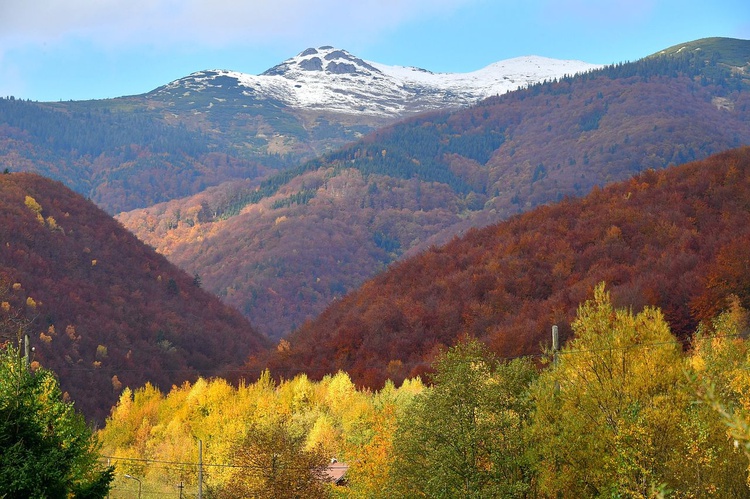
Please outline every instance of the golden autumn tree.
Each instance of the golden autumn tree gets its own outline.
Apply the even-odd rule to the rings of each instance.
[[[701,403],[691,408],[694,413],[690,421],[698,430],[693,437],[685,440],[687,448],[683,455],[683,471],[689,479],[712,485],[715,490],[719,490],[727,497],[744,497],[750,494],[750,476],[748,464],[750,456],[750,344],[747,340],[749,323],[747,312],[735,297],[730,302],[729,308],[711,321],[702,324],[693,339],[693,347],[689,362],[691,380]]]
[[[233,465],[236,467],[231,479],[221,490],[218,495],[222,498],[253,497],[258,499],[303,498],[315,499],[328,497],[329,489],[325,481],[328,458],[319,448],[305,449],[304,435],[295,435],[290,431],[289,422],[284,417],[272,421],[252,423],[245,439],[235,447]]]
[[[347,472],[348,494],[341,494],[345,497],[375,497],[389,489],[392,477],[391,473],[395,458],[394,447],[394,438],[398,425],[398,417],[409,407],[415,396],[423,392],[425,388],[420,378],[406,380],[398,389],[389,380],[382,390],[372,395],[372,409],[361,425],[368,430],[364,440],[352,438],[346,442],[345,458],[349,468]]]
[[[616,496],[645,497],[656,495],[664,490],[679,490],[691,486],[675,472],[681,466],[680,455],[685,439],[695,429],[684,426],[692,400],[687,389],[681,346],[672,335],[659,309],[648,307],[636,314],[632,310],[614,308],[603,283],[595,288],[593,298],[580,305],[573,327],[575,338],[560,351],[558,363],[543,372],[532,393],[535,406],[534,420],[529,430],[536,456],[539,487],[543,494],[582,497]]]

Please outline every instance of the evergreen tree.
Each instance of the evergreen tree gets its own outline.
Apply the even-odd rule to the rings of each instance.
[[[32,371],[28,369],[26,359],[20,357],[17,349],[7,345],[0,353],[0,492],[5,499],[54,498],[72,497],[93,499],[106,497],[113,477],[113,468],[105,468],[98,464],[97,444],[92,432],[80,415],[76,413],[72,404],[64,401],[57,380],[51,371],[41,368]]]

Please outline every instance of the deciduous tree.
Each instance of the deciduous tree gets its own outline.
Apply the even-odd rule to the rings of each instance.
[[[648,307],[636,315],[630,309],[614,309],[605,286],[601,284],[594,290],[594,297],[580,306],[572,328],[576,337],[561,350],[558,364],[544,371],[533,391],[536,412],[530,431],[538,458],[537,467],[540,488],[544,494],[572,497],[624,496],[643,497],[656,493],[669,477],[668,465],[673,450],[679,447],[682,435],[680,426],[688,400],[685,390],[679,389],[684,379],[681,349],[659,310]]]
[[[391,495],[399,497],[437,497],[446,498],[521,497],[528,490],[530,478],[522,431],[530,411],[524,395],[535,375],[534,367],[526,360],[499,362],[477,340],[468,340],[447,351],[437,361],[433,387],[418,395],[399,423],[394,442],[395,458],[393,466],[394,488]]]
[[[234,463],[238,468],[229,484],[219,493],[221,498],[251,497],[262,499],[298,498],[313,499],[327,497],[329,489],[325,481],[325,472],[329,459],[323,454],[314,450],[304,450],[304,436],[296,436],[289,431],[288,422],[281,420],[263,423],[253,422],[244,441],[236,449]]]

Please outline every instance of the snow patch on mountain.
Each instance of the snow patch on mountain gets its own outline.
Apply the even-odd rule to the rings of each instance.
[[[360,59],[346,51],[329,46],[310,48],[259,75],[253,75],[227,70],[213,70],[197,72],[157,89],[156,93],[165,92],[188,98],[194,92],[205,92],[209,90],[231,89],[245,97],[258,100],[271,99],[292,107],[325,111],[393,117],[434,109],[468,106],[488,97],[547,80],[597,69],[602,66],[571,60],[560,60],[534,56],[526,56],[497,62],[477,71],[466,73],[435,73],[415,67],[390,66]]]

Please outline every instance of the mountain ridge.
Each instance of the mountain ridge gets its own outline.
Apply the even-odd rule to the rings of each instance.
[[[215,71],[199,72],[140,95],[103,100],[38,103],[9,98],[0,100],[0,160],[12,171],[31,171],[63,182],[113,214],[188,196],[228,181],[241,180],[257,184],[257,180],[340,147],[358,139],[377,128],[422,110],[469,104],[485,94],[469,95],[455,82],[441,90],[382,73],[380,69],[333,46],[325,51],[339,74],[321,74],[298,82],[277,74],[261,76]],[[286,60],[307,77],[316,72],[298,69],[314,54]],[[259,95],[254,97],[252,87],[243,85],[243,81],[257,82]],[[280,63],[271,73],[283,73]],[[570,71],[564,68],[543,77]],[[527,78],[512,85],[539,80]],[[409,73],[428,73],[401,69]],[[374,111],[369,115],[360,109]]]
[[[592,189],[642,172],[698,159],[750,142],[750,93],[745,79],[729,70],[686,53],[628,63],[511,92],[458,111],[432,111],[381,128],[358,141],[264,181],[260,187],[235,197],[239,203],[234,216],[185,220],[185,214],[224,212],[225,201],[217,194],[198,196],[119,215],[120,221],[175,262],[203,276],[206,286],[242,311],[270,336],[278,339],[337,300],[392,263],[448,241],[474,227],[488,225],[543,204],[586,194]]]
[[[276,101],[230,100],[231,94],[208,92],[191,100],[145,96],[102,102],[33,104],[0,100],[0,110],[22,107],[12,120],[0,125],[0,160],[13,171],[29,168],[66,182],[113,213],[147,205],[143,212],[119,216],[139,237],[160,250],[180,252],[169,257],[204,278],[203,284],[260,324],[272,324],[274,338],[284,334],[398,258],[444,242],[473,226],[485,225],[543,203],[583,194],[593,187],[646,170],[688,161],[748,142],[746,77],[733,69],[746,58],[745,43],[724,39],[712,42],[709,57],[693,51],[617,65],[490,98],[457,112],[431,111],[367,134],[386,119],[366,115],[367,125],[349,114],[293,110]],[[30,128],[31,109],[46,111]],[[236,245],[229,255],[219,242],[222,237]],[[322,222],[311,229],[306,216]],[[142,142],[143,133],[159,141]],[[323,256],[318,248],[335,247]]]
[[[302,372],[315,379],[340,370],[348,372],[356,384],[378,389],[388,377],[396,382],[424,373],[434,355],[466,334],[483,341],[498,355],[505,358],[541,354],[552,325],[559,325],[561,342],[569,338],[577,307],[601,281],[606,282],[616,305],[639,310],[646,306],[660,307],[676,336],[686,341],[701,321],[709,321],[734,302],[750,308],[750,288],[747,277],[748,255],[744,249],[750,241],[750,146],[719,153],[703,160],[661,170],[648,170],[627,180],[596,189],[584,197],[542,206],[491,226],[474,230],[448,243],[392,265],[285,338],[264,357],[251,358],[246,368],[251,373],[267,368],[287,378]]]
[[[648,57],[652,58],[667,55],[676,55],[684,51],[697,53],[702,52],[703,56],[709,59],[716,58],[719,51],[721,52],[721,64],[737,69],[746,75],[750,77],[750,61],[747,60],[746,54],[750,45],[750,40],[721,37],[708,37],[675,45],[657,52]]]
[[[172,97],[189,99],[193,92],[203,92],[220,88],[248,98],[278,102],[283,105],[301,108],[389,117],[400,117],[428,110],[470,105],[484,98],[540,82],[599,68],[602,66],[578,61],[562,60],[533,56],[520,57],[496,62],[471,73],[435,73],[417,67],[390,66],[357,58],[345,50],[329,46],[309,48],[256,76],[234,71],[213,69],[197,72],[169,83],[150,92],[155,98],[166,93]]]

